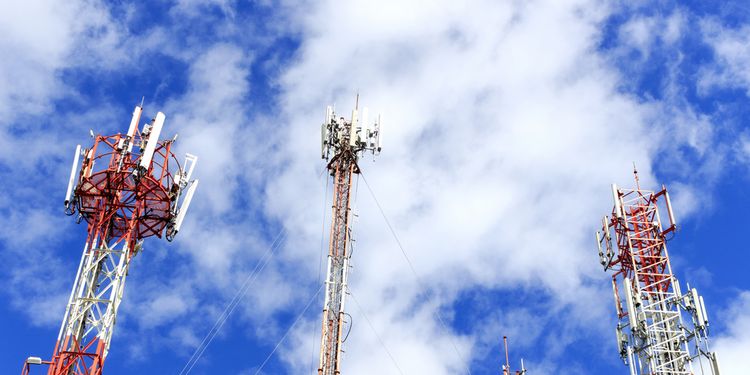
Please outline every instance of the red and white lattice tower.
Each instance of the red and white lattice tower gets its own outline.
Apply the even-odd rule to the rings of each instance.
[[[637,171],[634,171],[636,188],[624,189],[612,184],[614,205],[611,216],[605,216],[602,223],[602,230],[596,233],[600,262],[606,271],[612,271],[612,283],[618,320],[616,331],[619,353],[624,362],[629,366],[631,375],[677,375],[708,374],[719,375],[719,368],[715,353],[708,351],[708,319],[702,298],[694,288],[682,295],[679,283],[672,271],[666,245],[667,239],[675,235],[676,225],[668,192],[664,186],[658,191],[640,189]],[[659,207],[666,211],[669,223],[666,227],[662,225]]]
[[[318,375],[337,375],[341,373],[342,331],[345,312],[345,296],[347,292],[347,276],[351,251],[351,191],[353,180],[353,175],[359,173],[358,158],[368,150],[374,155],[380,152],[381,119],[379,115],[372,128],[368,128],[366,107],[362,112],[362,118],[360,122],[358,104],[353,111],[349,122],[342,117],[337,119],[332,107],[327,107],[325,120],[321,132],[321,146],[322,158],[329,162],[327,167],[333,179],[333,200],[326,282],[326,290],[322,321],[322,332]]]
[[[49,364],[48,375],[100,375],[110,346],[119,306],[122,298],[130,261],[142,248],[143,239],[150,236],[165,237],[171,241],[179,231],[198,182],[190,179],[198,158],[187,153],[186,162],[181,167],[172,151],[176,137],[170,140],[158,140],[166,117],[160,111],[153,120],[138,129],[142,107],[136,106],[127,134],[118,134],[110,136],[95,135],[92,148],[82,150],[77,147],[65,200],[66,213],[88,223],[88,235],[51,361],[43,361],[38,357],[29,357],[24,365],[23,374],[28,374],[32,364]],[[78,170],[80,156],[83,160]]]
[[[525,367],[523,359],[522,358],[520,364],[522,369],[514,371],[511,368],[509,358],[509,352],[507,336],[503,336],[503,342],[505,358],[505,364],[501,367],[502,375],[524,375],[528,372]]]

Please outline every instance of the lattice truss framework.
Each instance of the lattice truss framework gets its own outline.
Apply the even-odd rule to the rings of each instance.
[[[606,271],[612,271],[612,283],[618,320],[616,331],[619,353],[624,362],[629,366],[631,375],[641,374],[660,375],[694,375],[694,367],[700,369],[702,374],[720,374],[716,354],[709,351],[708,342],[708,319],[702,298],[693,287],[687,294],[682,294],[679,284],[672,271],[666,244],[668,237],[674,236],[677,227],[674,218],[668,192],[664,186],[659,192],[640,189],[637,172],[635,172],[636,189],[623,189],[613,184],[612,189],[614,204],[611,216],[603,217],[602,230],[596,233],[600,262]],[[669,225],[663,227],[660,215],[660,205],[668,214]]]
[[[161,238],[164,233],[170,241],[179,231],[198,182],[190,179],[197,157],[188,154],[184,166],[180,166],[171,150],[174,140],[158,140],[165,117],[161,112],[140,131],[137,126],[143,109],[139,106],[135,108],[128,133],[109,136],[95,135],[93,147],[82,151],[77,147],[65,202],[67,215],[75,215],[88,223],[88,234],[51,361],[42,361],[35,357],[28,358],[21,373],[29,373],[31,364],[49,364],[48,375],[100,375],[109,349],[131,259],[141,250],[143,239],[154,235]],[[83,159],[79,170],[78,161],[82,155]],[[133,152],[134,147],[140,152]]]
[[[359,110],[355,106],[350,122],[341,117],[337,119],[333,109],[329,106],[326,111],[326,117],[321,130],[321,150],[322,158],[329,161],[327,168],[333,180],[332,222],[330,230],[329,249],[327,261],[326,287],[322,321],[322,329],[318,375],[337,375],[341,373],[341,359],[346,297],[348,293],[347,278],[351,253],[352,236],[351,231],[351,205],[353,176],[360,172],[357,162],[360,155],[367,151],[375,155],[380,153],[380,139],[381,123],[380,116],[371,129],[367,125],[367,108],[363,110],[361,122],[359,118]]]

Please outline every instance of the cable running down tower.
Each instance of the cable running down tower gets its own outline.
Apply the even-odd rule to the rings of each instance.
[[[131,259],[142,250],[143,239],[154,235],[160,238],[164,235],[170,242],[179,231],[194,193],[198,185],[198,180],[190,180],[198,157],[187,153],[184,165],[180,165],[172,151],[177,136],[170,140],[158,140],[166,117],[161,111],[139,131],[138,126],[143,106],[136,106],[127,133],[109,136],[95,135],[91,132],[94,143],[91,148],[82,150],[80,144],[76,149],[65,199],[65,210],[67,215],[77,215],[78,221],[85,220],[88,225],[88,235],[51,360],[43,361],[38,357],[29,357],[25,362],[22,374],[28,374],[32,365],[49,364],[48,375],[100,375],[108,353]],[[77,164],[83,159],[79,170]]]
[[[349,269],[351,233],[351,191],[353,175],[360,172],[357,162],[359,157],[368,151],[375,155],[379,154],[381,149],[380,138],[382,121],[379,115],[372,128],[368,128],[368,111],[365,107],[362,112],[362,120],[359,119],[358,99],[349,122],[342,117],[337,118],[331,106],[327,107],[325,120],[321,129],[321,157],[328,162],[327,168],[333,179],[333,193],[332,216],[327,264],[326,289],[322,321],[322,329],[318,375],[339,375],[341,371],[342,333],[345,311],[345,296],[347,292],[347,274]]]
[[[622,189],[613,183],[612,190],[614,205],[611,215],[603,218],[601,231],[596,233],[600,262],[605,271],[611,271],[615,304],[618,320],[616,331],[619,353],[625,364],[629,366],[631,375],[677,375],[708,374],[719,375],[719,365],[714,352],[710,352],[708,346],[709,323],[703,299],[694,288],[683,294],[677,279],[673,274],[665,242],[674,235],[677,228],[668,192],[664,186],[658,192],[641,189],[636,169],[634,170],[636,189]],[[662,224],[659,207],[666,210],[669,223],[665,228]]]

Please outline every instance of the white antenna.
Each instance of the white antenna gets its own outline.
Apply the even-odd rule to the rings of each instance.
[[[67,188],[66,195],[64,203],[66,207],[70,203],[73,187],[75,176],[77,169],[79,159],[81,152],[81,145],[77,145],[76,149],[69,179],[69,183]]]
[[[179,232],[182,223],[187,212],[192,199],[194,193],[199,183],[199,180],[195,180],[190,186],[187,191],[186,197],[181,205],[176,218],[174,228],[174,236]]]
[[[358,110],[355,108],[352,112],[350,131],[350,146],[354,147],[355,146],[357,145],[358,136],[357,131],[359,121],[358,120]]]
[[[327,106],[325,116],[325,121],[321,128],[321,158],[327,160],[342,151],[351,151],[359,157],[365,152],[371,152],[376,155],[380,152],[379,146],[380,128],[378,123],[373,124],[368,124],[369,118],[369,108],[364,107],[360,110],[358,105],[352,110],[350,121],[336,114],[334,108]],[[380,115],[377,120],[380,121]]]
[[[629,320],[631,325],[631,332],[635,331],[637,327],[637,323],[636,316],[637,313],[634,307],[634,303],[632,292],[632,285],[629,278],[624,279],[624,283],[626,298],[626,304],[628,311]]]
[[[700,306],[704,321],[705,322],[705,326],[708,326],[709,324],[709,319],[706,310],[704,301],[702,296],[699,297],[700,301]]]
[[[694,309],[695,307],[695,313],[698,327],[702,327],[704,324],[704,320],[702,314],[700,303],[700,299],[696,289],[692,288],[690,291],[693,303]]]
[[[711,358],[711,361],[713,372],[714,375],[720,375],[720,370],[716,352],[713,352],[710,358]]]
[[[611,187],[612,187],[612,191],[615,208],[615,214],[618,219],[622,219],[623,217],[622,207],[621,205],[618,188],[616,184],[612,184]]]
[[[361,133],[360,133],[362,141],[365,145],[365,148],[367,145],[370,132],[368,122],[368,113],[369,111],[367,107],[364,107],[362,113],[362,120]]]
[[[128,139],[128,152],[132,152],[133,144],[133,139],[142,111],[142,106],[136,106],[134,110],[129,128],[127,133]]]
[[[606,241],[609,242],[611,241],[611,236],[609,228],[609,220],[608,216],[605,215],[602,220],[602,229],[604,233]]]
[[[325,123],[326,125],[330,124],[333,119],[334,121],[334,116],[335,116],[333,107],[331,106],[327,106],[326,109],[326,114]]]
[[[325,120],[321,127],[321,155],[322,159],[326,159],[330,135],[330,128],[331,124],[334,119],[334,112],[332,106],[327,106],[326,111]]]
[[[158,112],[150,129],[146,146],[142,154],[140,166],[144,171],[148,171],[157,145],[159,141],[159,136],[165,120],[165,116],[162,112]]]
[[[677,226],[676,225],[676,223],[672,209],[671,201],[668,193],[665,188],[665,194],[667,210],[671,225]]]
[[[186,157],[185,161],[184,170],[187,171],[185,175],[181,177],[180,182],[181,188],[188,182],[189,182],[196,164],[198,159],[198,157],[190,153],[186,153]]]
[[[622,337],[623,335],[621,326],[617,323],[616,330],[616,335],[618,348],[618,352],[621,353],[625,350],[624,349]]]
[[[326,155],[328,135],[328,125],[324,123],[324,124],[321,125],[321,155],[322,159],[326,159]]]
[[[376,147],[377,145],[376,151],[380,152],[382,147],[381,146],[382,138],[383,126],[382,117],[379,113],[377,123],[378,127],[377,138]]]

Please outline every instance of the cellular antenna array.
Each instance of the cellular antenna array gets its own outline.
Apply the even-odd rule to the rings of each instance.
[[[25,361],[22,374],[28,374],[32,365],[49,364],[48,375],[100,375],[108,353],[131,259],[141,251],[143,240],[151,235],[171,241],[180,230],[199,180],[191,180],[197,157],[187,154],[184,164],[180,165],[172,150],[174,140],[159,140],[166,116],[160,112],[139,130],[138,126],[143,106],[136,106],[127,133],[109,136],[93,135],[94,145],[86,150],[77,145],[64,202],[66,213],[88,223],[88,235],[51,360],[45,361],[38,357],[30,357]]]
[[[691,375],[697,373],[719,375],[719,367],[715,352],[709,352],[708,342],[709,324],[703,299],[694,288],[683,294],[678,281],[673,274],[666,246],[667,238],[674,235],[677,227],[667,189],[663,185],[661,190],[655,192],[640,188],[637,171],[634,170],[636,188],[624,189],[612,184],[611,190],[614,203],[611,216],[604,216],[601,230],[596,232],[599,258],[604,270],[612,272],[612,284],[618,321],[616,331],[619,354],[629,369],[631,375]],[[661,220],[659,207],[667,211],[668,225],[664,226]]]
[[[357,162],[360,156],[367,152],[377,155],[381,149],[381,136],[382,124],[380,115],[372,127],[369,127],[367,108],[363,109],[361,120],[357,102],[349,121],[337,116],[332,107],[327,107],[324,122],[321,129],[321,154],[323,159],[327,161],[327,168],[333,180],[333,193],[332,216],[327,263],[326,290],[322,321],[322,329],[318,375],[339,375],[341,370],[342,336],[345,312],[345,297],[347,293],[347,277],[351,252],[351,193],[354,174],[360,173]]]

